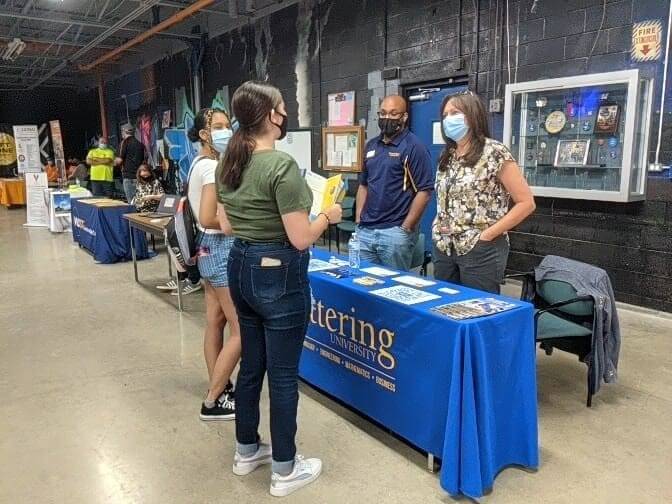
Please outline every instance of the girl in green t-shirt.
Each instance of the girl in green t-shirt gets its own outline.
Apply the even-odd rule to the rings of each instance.
[[[281,92],[270,84],[249,81],[243,84],[232,96],[232,111],[239,123],[217,170],[217,190],[221,228],[237,237],[230,253],[228,268],[231,294],[237,309],[241,328],[242,356],[236,391],[236,431],[237,445],[233,468],[234,474],[245,475],[264,464],[272,463],[271,495],[285,496],[314,481],[321,474],[322,464],[318,458],[305,459],[296,453],[295,439],[298,398],[298,366],[311,308],[311,298],[308,278],[309,248],[330,225],[340,221],[342,210],[338,204],[328,209],[311,222],[309,218],[312,196],[292,156],[275,151],[275,142],[287,134],[287,117]],[[271,446],[260,442],[258,433],[259,417],[259,400],[265,372],[269,374]]]

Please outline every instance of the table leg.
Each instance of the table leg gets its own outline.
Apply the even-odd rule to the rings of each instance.
[[[134,271],[134,276],[136,283],[139,283],[137,264],[137,260],[136,253],[134,236],[133,232],[133,228],[129,220],[129,225],[130,241],[132,256]]]
[[[436,472],[436,467],[434,455],[428,452],[427,457],[427,465],[429,472],[434,473]]]
[[[167,239],[165,239],[165,243],[167,256],[168,262],[168,267],[169,277],[171,277],[173,276],[172,267],[172,263],[170,253],[168,247],[168,243]]]
[[[182,298],[182,294],[180,282],[179,277],[179,273],[177,267],[174,270],[174,279],[177,286],[178,311],[182,312],[183,310]],[[169,266],[169,271],[171,276],[173,275],[172,268],[170,253],[168,250],[169,245],[168,241],[167,236],[164,235],[164,239],[166,248],[168,254]]]

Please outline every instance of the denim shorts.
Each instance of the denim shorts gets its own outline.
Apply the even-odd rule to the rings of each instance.
[[[234,237],[230,237],[220,233],[206,233],[200,232],[198,236],[199,253],[198,260],[198,268],[202,278],[206,280],[215,288],[228,287],[229,284],[228,280],[227,265],[230,251],[234,241]]]

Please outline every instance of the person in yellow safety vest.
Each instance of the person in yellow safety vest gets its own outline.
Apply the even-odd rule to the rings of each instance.
[[[115,157],[115,151],[109,147],[105,136],[100,136],[97,147],[91,149],[87,155],[87,162],[91,167],[90,173],[91,189],[94,196],[103,196],[107,197],[111,196],[113,189],[113,165]]]

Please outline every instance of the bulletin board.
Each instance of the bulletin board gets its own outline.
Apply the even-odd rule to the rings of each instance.
[[[361,172],[363,167],[364,131],[364,126],[334,126],[322,128],[322,168],[326,171],[351,172]]]
[[[275,146],[276,150],[284,152],[292,156],[296,161],[303,175],[312,170],[312,129],[288,130],[286,137],[282,140],[277,140]]]

